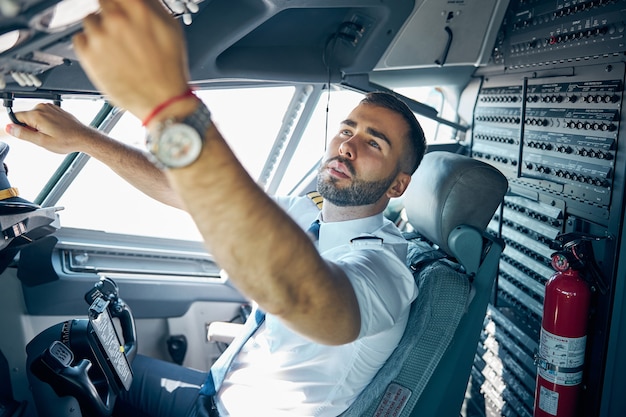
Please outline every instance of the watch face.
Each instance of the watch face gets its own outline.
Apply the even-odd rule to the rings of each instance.
[[[185,124],[173,124],[166,127],[162,132],[158,141],[158,147],[155,154],[158,160],[166,166],[174,168],[187,166],[197,159],[202,149],[202,139],[196,130],[190,126]]]

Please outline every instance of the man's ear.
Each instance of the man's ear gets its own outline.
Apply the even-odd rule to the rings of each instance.
[[[396,198],[402,196],[409,184],[411,180],[411,175],[403,172],[399,172],[395,179],[387,191],[387,196],[390,198]]]

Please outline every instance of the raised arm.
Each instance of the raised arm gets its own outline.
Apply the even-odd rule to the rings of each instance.
[[[213,125],[206,130],[203,149],[199,159],[187,167],[167,170],[166,175],[196,223],[208,248],[241,291],[258,302],[263,309],[278,316],[293,329],[321,343],[336,344],[346,343],[355,339],[360,329],[360,315],[354,290],[343,272],[322,260],[308,237],[256,184],[237,160],[217,129]],[[188,87],[187,63],[181,28],[156,0],[101,0],[102,13],[87,17],[84,22],[84,32],[75,36],[74,46],[83,66],[95,85],[111,96],[113,102],[130,111],[143,120],[161,104],[184,94]],[[170,118],[180,120],[194,112],[200,102],[193,97],[185,97],[168,106],[150,121],[148,129],[155,134],[159,124]]]
[[[83,124],[73,116],[56,105],[46,103],[37,105],[33,110],[22,112],[16,112],[16,118],[30,127],[24,127],[14,124],[7,125],[6,130],[11,135],[35,144],[55,153],[66,154],[74,152],[83,152],[99,160],[108,166],[115,172],[139,190],[161,202],[179,208],[183,208],[183,204],[177,194],[173,192],[164,174],[153,165],[146,157],[146,152],[117,141],[88,126]]]

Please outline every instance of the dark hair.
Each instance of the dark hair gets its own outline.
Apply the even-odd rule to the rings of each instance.
[[[426,143],[423,131],[413,112],[406,103],[391,93],[381,92],[370,92],[360,102],[386,108],[399,114],[406,122],[409,128],[408,135],[409,152],[406,152],[404,157],[401,162],[401,170],[412,175],[420,164],[426,150]]]

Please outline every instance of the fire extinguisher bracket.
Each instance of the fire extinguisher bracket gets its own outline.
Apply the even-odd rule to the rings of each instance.
[[[545,358],[541,357],[539,354],[535,354],[534,359],[534,365],[544,370],[551,371],[559,373],[574,373],[579,372],[583,370],[583,366],[573,367],[565,367],[556,365],[550,362]]]

